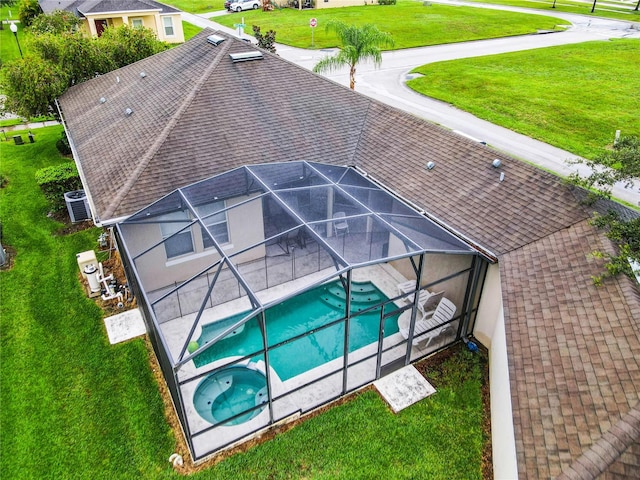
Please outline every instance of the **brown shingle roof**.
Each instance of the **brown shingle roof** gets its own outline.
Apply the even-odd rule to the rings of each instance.
[[[509,350],[510,376],[519,471],[522,478],[555,478],[572,465],[574,461],[593,446],[623,416],[636,406],[640,397],[640,307],[637,290],[626,277],[595,287],[590,277],[601,268],[601,263],[590,256],[595,249],[604,250],[607,244],[585,220],[503,256],[500,261],[507,340]]]
[[[229,39],[215,47],[205,41],[208,31],[183,45],[71,88],[58,100],[99,218],[103,221],[130,214],[174,189],[242,165],[277,161],[308,160],[340,164],[351,163],[370,101],[272,55],[265,54],[265,59],[233,64],[228,53],[256,50],[244,42]],[[124,115],[127,108],[134,110],[130,116]]]
[[[87,188],[102,222],[132,213],[177,188],[242,165],[297,160],[356,165],[448,225],[500,257],[519,471],[522,477],[545,478],[559,475],[586,452],[637,403],[640,386],[639,295],[637,287],[625,278],[608,282],[600,289],[592,285],[591,276],[599,272],[602,265],[588,254],[608,245],[588,223],[589,212],[578,203],[572,190],[552,175],[427,122],[349,90],[266,52],[263,60],[233,64],[227,54],[255,48],[230,37],[215,48],[204,40],[213,31],[205,31],[185,44],[74,87],[60,98],[61,108]],[[633,443],[608,468],[608,472],[625,471],[638,464],[640,449]],[[496,170],[491,164],[498,157],[504,165]],[[432,160],[437,166],[428,172],[423,166]]]
[[[82,17],[87,14],[109,13],[120,12],[132,12],[156,10],[162,13],[169,13],[180,12],[176,8],[151,0],[39,0],[39,4],[44,13],[51,13],[57,10],[65,10],[73,13],[77,16]]]

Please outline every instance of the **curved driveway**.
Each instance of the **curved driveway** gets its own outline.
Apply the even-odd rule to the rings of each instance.
[[[384,52],[381,69],[375,69],[371,63],[358,64],[356,79],[356,91],[451,129],[459,133],[484,142],[497,149],[566,177],[575,170],[587,176],[590,170],[583,165],[568,166],[566,160],[576,158],[576,155],[483,120],[443,102],[421,95],[406,87],[405,80],[411,78],[410,71],[420,65],[447,60],[466,58],[614,38],[640,38],[640,24],[545,10],[538,10],[452,1],[441,1],[446,4],[477,6],[558,17],[571,22],[572,26],[564,32],[540,34],[442,45]],[[281,57],[310,70],[323,56],[334,53],[336,49],[316,50],[305,50],[278,44],[277,52]],[[627,188],[620,184],[614,187],[613,196],[632,204],[640,206],[640,181],[636,181],[633,187]],[[207,26],[233,34],[238,33],[206,19],[214,14],[199,16],[182,13],[185,20],[201,27]],[[348,69],[342,69],[324,76],[348,87]]]

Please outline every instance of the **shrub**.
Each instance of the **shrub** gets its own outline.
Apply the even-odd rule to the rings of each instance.
[[[63,155],[69,155],[72,153],[70,145],[67,137],[65,132],[64,131],[61,133],[61,137],[56,143],[56,147],[59,152]]]
[[[21,24],[25,27],[29,27],[33,21],[38,15],[42,13],[38,0],[21,0],[18,6],[18,14]]]
[[[36,183],[39,185],[50,204],[53,211],[58,212],[63,210],[67,207],[64,198],[64,193],[69,191],[80,190],[82,186],[75,164],[70,162],[58,165],[44,168],[37,171],[35,175]]]
[[[381,5],[394,5],[396,4],[396,0],[378,0],[378,4]]]

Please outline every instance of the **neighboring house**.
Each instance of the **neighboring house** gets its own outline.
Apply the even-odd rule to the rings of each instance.
[[[39,0],[40,6],[44,13],[51,13],[56,10],[62,10],[71,12],[82,21],[82,29],[91,36],[101,36],[105,28],[126,25],[135,28],[147,28],[155,32],[159,40],[169,43],[184,43],[184,37],[181,18],[181,12],[177,9],[152,0]]]
[[[247,165],[300,160],[355,167],[416,206],[425,217],[436,220],[491,262],[482,275],[482,287],[473,333],[489,350],[494,471],[496,478],[636,478],[640,467],[640,287],[626,276],[608,280],[601,287],[594,287],[591,276],[599,273],[604,265],[590,254],[595,250],[611,251],[611,243],[588,223],[592,211],[580,202],[584,192],[566,185],[560,178],[394,108],[343,87],[266,52],[263,59],[234,63],[229,55],[251,52],[255,48],[229,36],[216,46],[208,42],[209,29],[183,45],[73,87],[59,99],[59,108],[97,225],[114,225],[180,187]],[[624,216],[638,214],[612,203]],[[180,227],[162,234],[178,238]],[[301,88],[282,89],[282,85],[305,85]],[[224,217],[212,216],[212,223],[224,222]],[[259,128],[237,128],[254,122]],[[433,169],[424,168],[428,161],[436,163]],[[492,165],[495,158],[503,163],[497,168]],[[179,267],[180,259],[168,263]]]

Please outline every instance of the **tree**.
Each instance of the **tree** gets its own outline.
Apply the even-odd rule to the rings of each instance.
[[[29,28],[32,33],[37,34],[42,34],[49,33],[53,34],[72,33],[77,31],[81,23],[80,19],[70,12],[61,10],[57,10],[49,14],[39,15],[34,18]]]
[[[640,137],[632,135],[624,137],[614,144],[613,148],[591,160],[576,160],[569,163],[574,164],[585,164],[593,171],[589,176],[582,178],[576,173],[570,177],[572,182],[590,190],[595,189],[594,195],[609,198],[611,194],[611,188],[616,183],[621,182],[627,186],[632,185],[634,178],[640,178]]]
[[[570,177],[571,183],[590,189],[591,193],[589,199],[593,201],[598,198],[609,198],[611,194],[611,188],[616,182],[621,182],[627,186],[632,185],[634,180],[640,178],[640,137],[631,135],[624,137],[613,145],[613,149],[608,151],[592,160],[578,160],[570,163],[584,163],[592,169],[592,173],[584,179],[576,173]],[[616,276],[622,272],[631,278],[635,278],[630,262],[640,263],[640,217],[625,221],[615,212],[611,211],[604,215],[595,214],[591,223],[596,227],[606,229],[606,235],[616,246],[617,252],[613,254],[594,252],[594,256],[607,259],[606,270],[603,274],[594,277],[594,282],[599,285],[604,278]]]
[[[318,72],[331,71],[347,65],[350,70],[350,88],[355,90],[355,81],[356,65],[363,60],[371,59],[376,67],[380,66],[382,59],[381,46],[394,46],[394,41],[390,34],[380,31],[375,25],[367,24],[361,27],[350,25],[334,20],[328,20],[325,31],[334,31],[340,40],[342,46],[340,50],[335,56],[325,57],[314,66],[313,71]]]
[[[131,28],[125,25],[117,28],[107,28],[99,38],[93,40],[99,43],[101,52],[113,63],[109,70],[99,72],[101,73],[125,66],[160,52],[168,48],[168,45],[163,42],[158,41],[154,32],[147,28]]]
[[[90,38],[83,36],[80,32],[56,34],[50,33],[34,34],[31,43],[31,53],[23,60],[16,60],[7,65],[4,83],[7,97],[5,109],[28,118],[34,116],[56,114],[55,101],[68,87],[134,62],[165,49],[168,45],[157,40],[149,29],[134,29],[124,25],[120,27],[106,29],[100,38]]]
[[[20,0],[20,3],[18,5],[18,16],[23,26],[26,27],[30,26],[32,22],[36,17],[42,13],[42,11],[39,5],[38,0]]]
[[[276,33],[274,30],[270,30],[263,34],[261,33],[261,29],[258,25],[253,25],[252,27],[254,34],[254,36],[258,42],[258,46],[272,53],[276,53],[275,42]]]
[[[23,60],[6,63],[3,68],[5,81],[4,86],[6,95],[5,110],[15,113],[26,118],[41,115],[50,115],[54,113],[53,100],[63,93],[68,86],[66,76],[59,66],[40,57],[30,55]]]

